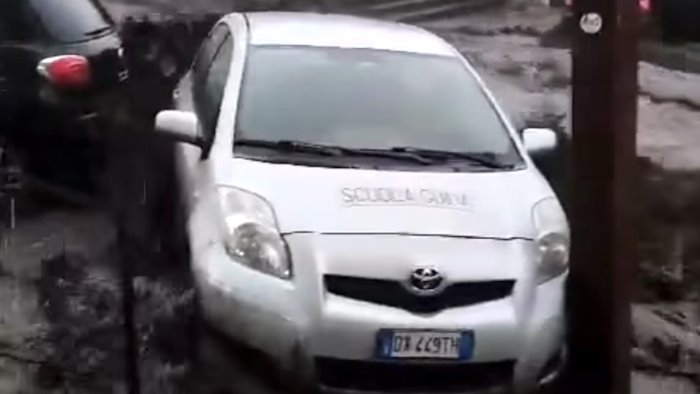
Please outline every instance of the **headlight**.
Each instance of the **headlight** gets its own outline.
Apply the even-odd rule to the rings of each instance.
[[[563,274],[568,269],[570,242],[570,236],[568,224],[565,214],[558,201],[553,198],[548,198],[537,203],[533,210],[533,220],[535,228],[537,232],[538,262],[536,277],[538,285]]]
[[[219,194],[224,212],[224,217],[226,236],[224,240],[226,251],[233,260],[254,269],[280,278],[287,279],[291,277],[291,265],[286,244],[279,234],[273,210],[265,200],[257,195],[236,188],[219,188]]]

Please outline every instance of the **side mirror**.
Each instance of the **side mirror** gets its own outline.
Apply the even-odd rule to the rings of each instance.
[[[535,156],[547,155],[553,153],[557,149],[558,143],[558,139],[557,135],[553,130],[544,128],[528,128],[522,131],[522,137],[524,145],[530,155]]]
[[[155,128],[157,132],[175,141],[201,146],[201,140],[198,133],[198,120],[195,114],[190,112],[173,110],[165,110],[159,112],[156,117],[155,124]]]

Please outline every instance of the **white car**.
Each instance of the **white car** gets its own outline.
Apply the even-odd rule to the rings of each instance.
[[[556,149],[556,136],[551,130],[531,129],[518,134],[468,62],[451,45],[429,32],[413,26],[348,16],[300,13],[229,14],[216,24],[175,93],[176,108],[157,114],[156,130],[176,141],[178,172],[184,199],[191,264],[203,316],[207,322],[233,340],[258,350],[308,382],[329,391],[454,392],[507,389],[528,392],[556,376],[565,360],[564,289],[568,271],[569,227],[560,203],[530,157]]]

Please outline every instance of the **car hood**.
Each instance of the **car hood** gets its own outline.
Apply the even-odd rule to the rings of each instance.
[[[520,238],[532,239],[535,235],[532,220],[532,207],[539,200],[553,196],[551,189],[538,172],[532,169],[500,172],[447,173],[311,167],[287,164],[276,164],[244,159],[233,159],[233,168],[219,174],[217,181],[218,185],[235,187],[255,193],[267,200],[274,210],[280,231],[284,234],[305,232],[347,234],[398,234],[507,239]]]

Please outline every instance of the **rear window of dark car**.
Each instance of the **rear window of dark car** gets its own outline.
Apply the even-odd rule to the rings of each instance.
[[[28,0],[40,20],[46,33],[55,40],[63,42],[77,42],[91,39],[110,32],[113,26],[111,19],[101,6],[92,0]]]

